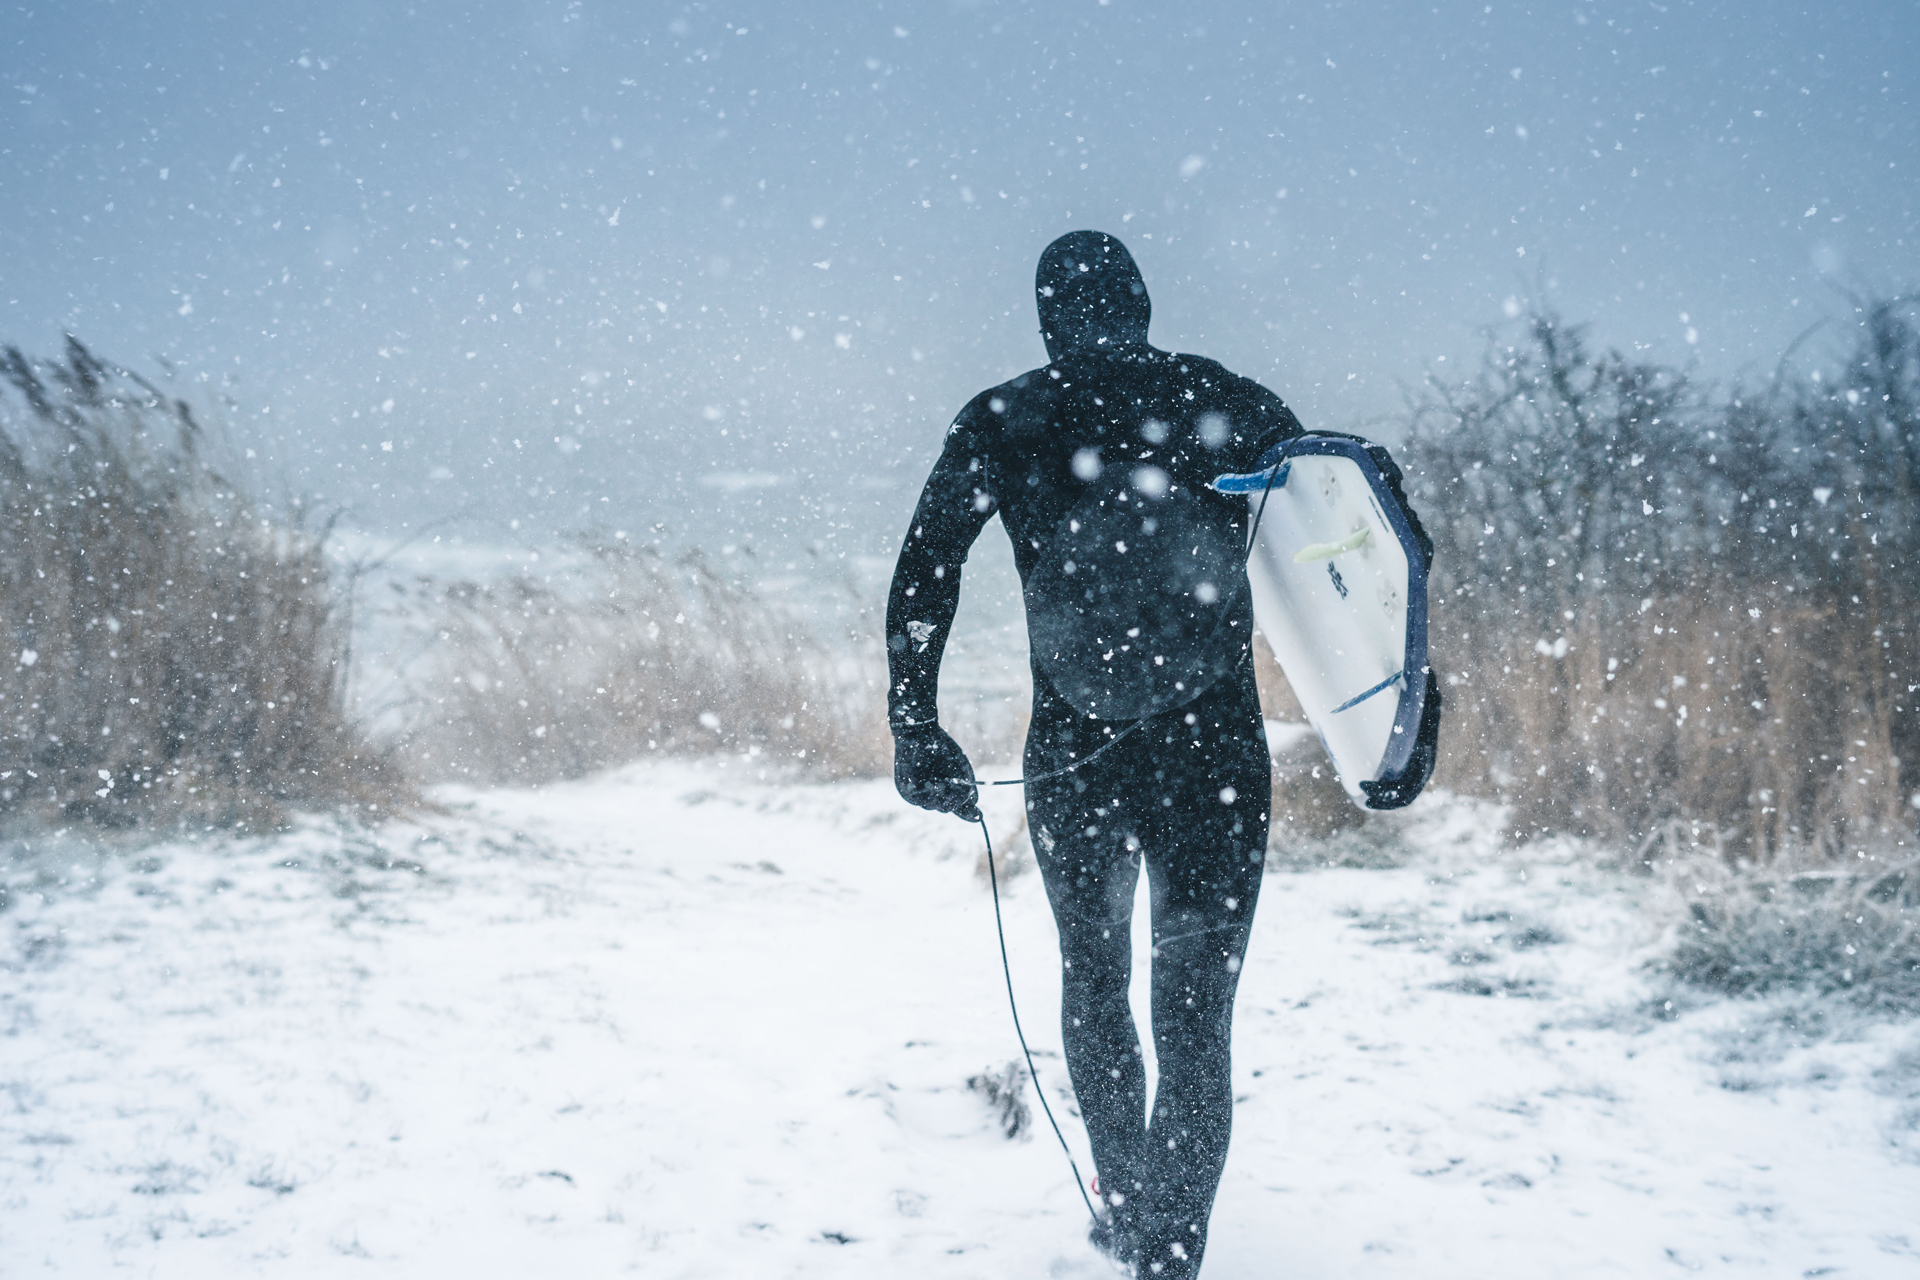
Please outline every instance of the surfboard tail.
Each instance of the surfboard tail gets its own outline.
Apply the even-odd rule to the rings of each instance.
[[[1436,675],[1429,669],[1426,674],[1426,690],[1413,750],[1405,768],[1375,780],[1362,780],[1359,785],[1366,798],[1366,808],[1377,811],[1397,809],[1412,803],[1431,779],[1437,761],[1442,699]]]

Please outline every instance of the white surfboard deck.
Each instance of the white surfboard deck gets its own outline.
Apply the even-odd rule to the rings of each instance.
[[[1411,759],[1427,690],[1427,572],[1416,538],[1385,478],[1360,441],[1308,435],[1269,451],[1270,459],[1291,447],[1278,468],[1218,477],[1214,489],[1248,496],[1250,515],[1264,505],[1247,569],[1256,619],[1333,764],[1342,786],[1357,805],[1368,807],[1360,782],[1400,775]]]

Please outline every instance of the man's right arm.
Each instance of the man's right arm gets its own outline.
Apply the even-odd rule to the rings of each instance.
[[[965,413],[948,434],[941,456],[928,477],[898,559],[889,595],[886,623],[889,672],[889,724],[895,731],[936,722],[938,671],[958,601],[962,567],[973,542],[997,508],[987,480],[985,453]]]
[[[973,542],[997,507],[987,479],[986,454],[965,410],[948,435],[941,457],[927,480],[899,556],[889,595],[886,625],[889,673],[888,716],[896,747],[895,782],[903,797],[922,807],[977,818],[977,794],[966,755],[938,725],[937,692],[940,665],[958,601],[962,566]]]

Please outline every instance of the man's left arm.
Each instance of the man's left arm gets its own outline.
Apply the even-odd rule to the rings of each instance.
[[[1237,382],[1234,411],[1230,415],[1232,434],[1226,450],[1228,466],[1222,470],[1242,473],[1257,470],[1264,455],[1275,446],[1304,433],[1304,429],[1289,407],[1274,393],[1262,385],[1241,377]]]

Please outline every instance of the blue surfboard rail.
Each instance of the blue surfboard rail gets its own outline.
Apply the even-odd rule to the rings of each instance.
[[[1219,475],[1210,486],[1218,492],[1255,498],[1263,492],[1284,487],[1291,474],[1291,459],[1310,455],[1344,457],[1356,464],[1370,487],[1375,504],[1404,549],[1409,567],[1405,656],[1401,672],[1371,689],[1363,691],[1335,710],[1345,710],[1389,688],[1396,680],[1402,683],[1392,734],[1380,766],[1381,780],[1403,777],[1411,763],[1424,710],[1428,685],[1428,571],[1425,557],[1405,512],[1364,441],[1353,438],[1310,434],[1271,446],[1255,471]]]

